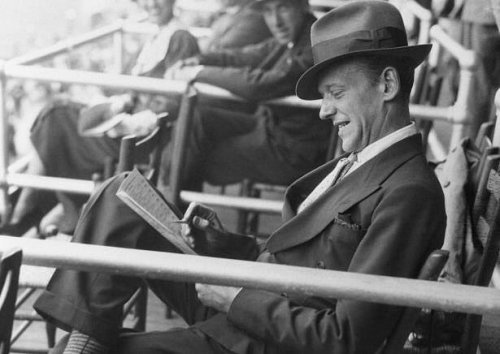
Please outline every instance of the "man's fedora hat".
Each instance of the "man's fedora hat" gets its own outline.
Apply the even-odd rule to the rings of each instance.
[[[408,46],[405,28],[399,10],[388,2],[372,0],[374,1],[355,1],[341,6],[332,10],[316,21],[311,28],[311,37],[313,56],[315,64],[304,73],[297,82],[296,93],[299,98],[310,100],[322,98],[318,90],[318,75],[321,70],[330,66],[341,59],[368,54],[406,58],[413,67],[418,66],[428,54],[431,48],[430,44]]]

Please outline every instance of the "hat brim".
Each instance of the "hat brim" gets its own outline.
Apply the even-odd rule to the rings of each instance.
[[[415,67],[422,63],[429,53],[432,46],[431,44],[423,44],[419,45],[382,49],[374,49],[355,51],[351,52],[328,59],[316,64],[303,73],[297,82],[296,89],[296,95],[300,98],[306,100],[312,100],[321,99],[322,97],[318,90],[318,74],[323,70],[339,60],[366,54],[397,57],[409,59],[412,66]]]

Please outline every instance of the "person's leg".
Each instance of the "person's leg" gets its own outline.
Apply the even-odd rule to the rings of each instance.
[[[29,173],[54,177],[59,177],[83,179],[91,179],[93,173],[102,171],[107,157],[117,158],[119,150],[119,141],[107,137],[97,138],[88,138],[81,136],[78,132],[78,122],[83,105],[78,103],[66,100],[59,100],[47,105],[39,114],[31,130],[31,140],[35,149],[35,157],[30,164],[30,169]],[[63,203],[65,212],[65,225],[60,225],[60,231],[69,232],[73,231],[81,207],[89,197],[80,195],[67,193],[63,195],[58,193],[58,200]],[[19,220],[28,212],[35,195],[42,193],[33,189],[27,189],[22,193],[12,216],[12,222]]]
[[[37,204],[38,196],[39,195],[38,190],[31,188],[25,188],[21,190],[21,191],[17,201],[12,212],[10,220],[10,224],[17,224],[21,222],[29,213],[33,211]],[[45,169],[43,164],[41,160],[36,151],[34,151],[31,159],[29,163],[27,168],[26,173],[32,175],[45,175]]]
[[[83,105],[65,100],[53,102],[43,109],[38,116],[31,130],[31,140],[40,158],[47,176],[83,179],[90,179],[93,173],[102,170],[107,157],[118,157],[120,141],[106,137],[92,138],[81,136],[78,132],[78,122]]]
[[[110,352],[114,354],[152,354],[156,353],[175,354],[190,354],[194,353],[205,354],[229,354],[230,352],[212,340],[202,332],[194,328],[175,328],[168,331],[143,332],[139,333],[125,332],[120,334],[115,348],[111,348]],[[50,352],[50,354],[60,354],[64,353],[68,346],[69,335],[65,335]]]
[[[202,107],[194,112],[191,134],[188,140],[185,159],[183,162],[183,189],[196,190],[200,189],[204,178],[202,171],[202,164],[211,150],[219,143],[224,142],[233,137],[246,134],[254,130],[257,125],[257,120],[253,114],[244,113],[217,108]],[[165,184],[168,185],[169,167],[172,156],[172,146],[170,145],[163,157],[163,164],[165,167]]]
[[[120,335],[117,349],[112,353],[117,354],[137,354],[135,353],[148,354],[160,353],[169,354],[190,354],[194,353],[207,354],[224,354],[229,352],[198,330],[193,328],[182,329],[178,328],[163,332],[136,333],[124,334]]]
[[[135,278],[110,274],[91,273],[68,270],[57,270],[47,288],[37,300],[34,307],[43,317],[68,331],[74,329],[92,337],[103,344],[113,345],[118,335],[121,324],[123,305],[141,284],[142,280]],[[75,232],[75,241],[83,243],[170,252],[179,252],[176,248],[154,230],[131,209],[116,197],[116,192],[124,177],[123,174],[108,181],[90,199],[82,214]],[[150,281],[151,287],[163,300],[167,301],[189,324],[210,315],[198,300],[193,285],[176,282],[158,281]]]
[[[263,183],[287,185],[311,169],[311,165],[305,166],[295,166],[285,160],[285,158],[271,141],[266,131],[265,119],[259,119],[257,124],[251,132],[229,138],[221,141],[210,150],[204,160],[202,167],[202,173],[205,180],[209,183],[215,185],[225,185],[239,182],[246,178]]]

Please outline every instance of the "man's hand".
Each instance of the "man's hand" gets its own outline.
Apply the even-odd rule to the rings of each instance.
[[[219,311],[227,313],[234,299],[242,288],[221,286],[197,283],[195,286],[198,296],[199,300],[206,306],[211,307]]]
[[[206,243],[206,239],[215,239],[219,236],[227,233],[214,210],[198,203],[192,202],[188,207],[182,219],[188,222],[182,225],[182,235],[190,246],[194,249],[201,245],[196,243]]]
[[[225,230],[216,214],[212,209],[197,203],[191,203],[185,213],[183,219],[186,223],[182,225],[182,235],[186,241],[194,250],[200,254],[208,256],[249,260],[254,260],[258,257],[259,249],[255,237],[247,235],[232,233]]]
[[[134,106],[135,105],[134,96],[130,94],[122,94],[120,95],[116,95],[109,97],[109,99],[111,114],[113,116],[120,113],[125,112],[130,113]]]
[[[203,69],[203,65],[199,65],[199,59],[195,57],[179,61],[173,65],[165,72],[164,77],[165,79],[170,80],[188,81],[189,82],[194,81],[199,73]]]
[[[122,118],[119,124],[114,127],[107,132],[108,136],[113,138],[122,137],[126,135],[132,134],[138,136],[144,136],[150,133],[154,128],[156,126],[157,116],[156,114],[149,110],[145,110],[134,114],[121,113]]]

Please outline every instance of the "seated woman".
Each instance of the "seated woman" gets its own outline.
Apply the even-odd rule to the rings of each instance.
[[[119,140],[110,137],[92,138],[81,136],[78,131],[79,122],[82,114],[93,115],[94,111],[83,104],[65,99],[61,99],[50,103],[40,112],[31,130],[31,139],[35,148],[35,152],[26,172],[30,174],[83,179],[90,179],[93,173],[102,170],[104,163],[108,157],[118,157]],[[149,13],[149,20],[159,26],[159,31],[142,49],[131,72],[135,75],[154,77],[161,77],[167,68],[179,60],[199,53],[197,41],[174,15],[175,0],[142,0],[138,3]],[[134,112],[148,108],[154,112],[164,111],[166,107],[165,98],[156,96],[138,99],[137,95],[112,96],[106,104],[110,110],[109,115],[117,114],[123,111]],[[9,226],[3,231],[12,234],[21,234],[24,222],[40,205],[40,192],[26,187],[21,193],[12,213]],[[58,199],[62,202],[66,210],[64,224],[60,226],[61,231],[72,232],[80,208],[86,200],[86,196],[58,194]]]

